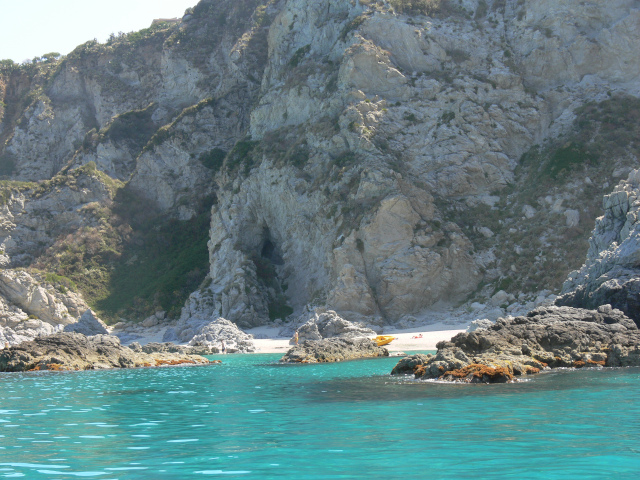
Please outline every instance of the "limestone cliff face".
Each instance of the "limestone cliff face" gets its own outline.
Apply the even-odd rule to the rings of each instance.
[[[267,243],[276,245],[282,264],[276,265],[277,281],[289,287],[285,296],[296,309],[315,300],[351,319],[378,317],[389,321],[420,312],[439,301],[460,301],[475,289],[482,277],[480,263],[472,257],[473,245],[459,226],[450,222],[438,204],[461,200],[467,204],[492,202],[491,195],[513,182],[518,159],[533,143],[568,130],[575,106],[602,97],[605,88],[636,93],[639,61],[623,46],[627,41],[637,45],[637,11],[631,3],[579,5],[575,2],[554,2],[554,7],[536,2],[493,2],[483,15],[480,2],[463,2],[459,11],[430,18],[396,15],[388,8],[357,2],[287,1],[269,29],[269,57],[258,105],[251,111],[251,137],[262,140],[263,150],[256,154],[259,166],[219,191],[212,221],[211,271],[213,303],[220,314],[245,324],[260,322],[278,291],[265,298],[254,262]],[[277,143],[294,129],[299,133],[285,148],[302,143],[309,157],[303,168],[277,166]],[[572,9],[579,10],[576,28],[567,28],[562,21]],[[619,70],[611,67],[613,49],[625,56]],[[548,62],[541,66],[546,51],[553,51]],[[464,21],[470,12],[475,12],[475,21]]]
[[[611,178],[625,174],[635,158],[635,146],[626,147],[596,164],[576,160],[608,126],[575,147],[571,139],[584,105],[640,96],[640,8],[636,1],[442,0],[429,15],[401,13],[400,2],[355,0],[203,1],[178,24],[101,45],[82,45],[45,78],[32,80],[41,87],[20,113],[2,121],[3,155],[16,163],[12,179],[43,180],[93,161],[100,170],[153,203],[167,217],[185,221],[196,218],[203,205],[212,205],[207,277],[183,308],[182,319],[224,317],[246,328],[316,306],[328,308],[350,320],[394,321],[426,312],[437,303],[461,303],[474,292],[484,298],[528,275],[526,270],[551,259],[547,255],[584,233],[595,211],[580,195],[595,189],[597,197]],[[555,143],[568,159],[549,153],[554,163],[525,164],[534,146]],[[30,194],[22,194],[25,206],[38,201]],[[4,263],[9,267],[21,258],[12,253]],[[112,196],[94,199],[109,208]],[[8,209],[5,218],[14,225],[16,213]]]
[[[640,293],[640,280],[638,268],[640,264],[640,202],[640,171],[634,170],[626,181],[620,182],[611,194],[604,197],[604,215],[598,218],[590,242],[590,246],[585,263],[581,269],[571,272],[562,289],[562,295],[557,301],[558,305],[579,306],[594,308],[608,303],[623,311],[640,324],[640,301],[638,297]]]

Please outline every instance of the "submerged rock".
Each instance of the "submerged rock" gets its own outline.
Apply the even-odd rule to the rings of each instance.
[[[492,383],[510,381],[518,376],[537,373],[542,369],[564,367],[601,367],[640,366],[640,332],[634,322],[620,311],[607,305],[599,307],[598,311],[556,306],[540,307],[523,316],[507,319],[498,319],[495,325],[485,329],[458,334],[449,341],[437,343],[437,355],[416,355],[402,359],[392,370],[392,374],[414,374],[416,378],[428,378],[452,381]]]
[[[372,340],[364,338],[357,339],[343,338],[333,338],[316,341],[307,341],[292,348],[280,359],[280,362],[289,363],[328,363],[367,358],[372,358],[385,356],[389,356],[389,352],[386,348],[380,347]]]
[[[205,364],[209,363],[208,359],[196,355],[168,352],[153,352],[147,353],[123,347],[117,337],[109,335],[97,335],[88,337],[79,333],[69,333],[65,332],[35,339],[0,351],[0,371],[7,372],[12,372],[46,370],[82,370],[141,367],[187,364]]]

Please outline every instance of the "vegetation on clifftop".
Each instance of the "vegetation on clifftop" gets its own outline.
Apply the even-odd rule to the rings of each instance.
[[[177,317],[188,295],[195,290],[205,277],[208,270],[208,237],[210,200],[201,206],[199,214],[189,221],[172,220],[162,216],[150,203],[125,186],[116,191],[113,205],[107,206],[96,203],[86,205],[83,210],[94,221],[62,237],[43,253],[31,267],[70,280],[84,296],[89,305],[107,322],[115,322],[121,317],[139,320],[159,309],[166,311],[170,317]]]

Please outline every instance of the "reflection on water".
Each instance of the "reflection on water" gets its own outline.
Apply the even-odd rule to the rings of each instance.
[[[223,364],[197,368],[173,368],[55,374],[0,374],[0,478],[57,479],[84,477],[131,479],[178,479],[220,475],[248,478],[470,478],[635,478],[640,464],[640,368],[602,371],[560,371],[538,375],[526,383],[492,385],[447,385],[388,376],[397,358],[317,365],[278,365],[279,355],[223,356]]]

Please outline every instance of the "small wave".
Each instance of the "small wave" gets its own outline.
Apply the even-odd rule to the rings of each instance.
[[[63,469],[67,469],[71,466],[63,465],[56,465],[42,464],[20,463],[16,463],[10,462],[12,463],[0,463],[0,466],[5,466],[17,468],[40,468]]]
[[[181,443],[196,442],[200,440],[198,439],[181,439],[177,440],[170,440],[166,442],[168,443]]]
[[[93,477],[100,476],[109,474],[106,472],[95,471],[79,472],[64,472],[45,470],[36,470],[40,473],[50,475],[60,475],[80,477]]]
[[[112,468],[105,468],[106,471],[125,471],[144,470],[148,470],[148,467],[114,467]]]
[[[252,472],[250,471],[233,471],[211,470],[206,470],[204,471],[198,471],[194,472],[195,474],[210,475],[238,475],[249,474]]]

